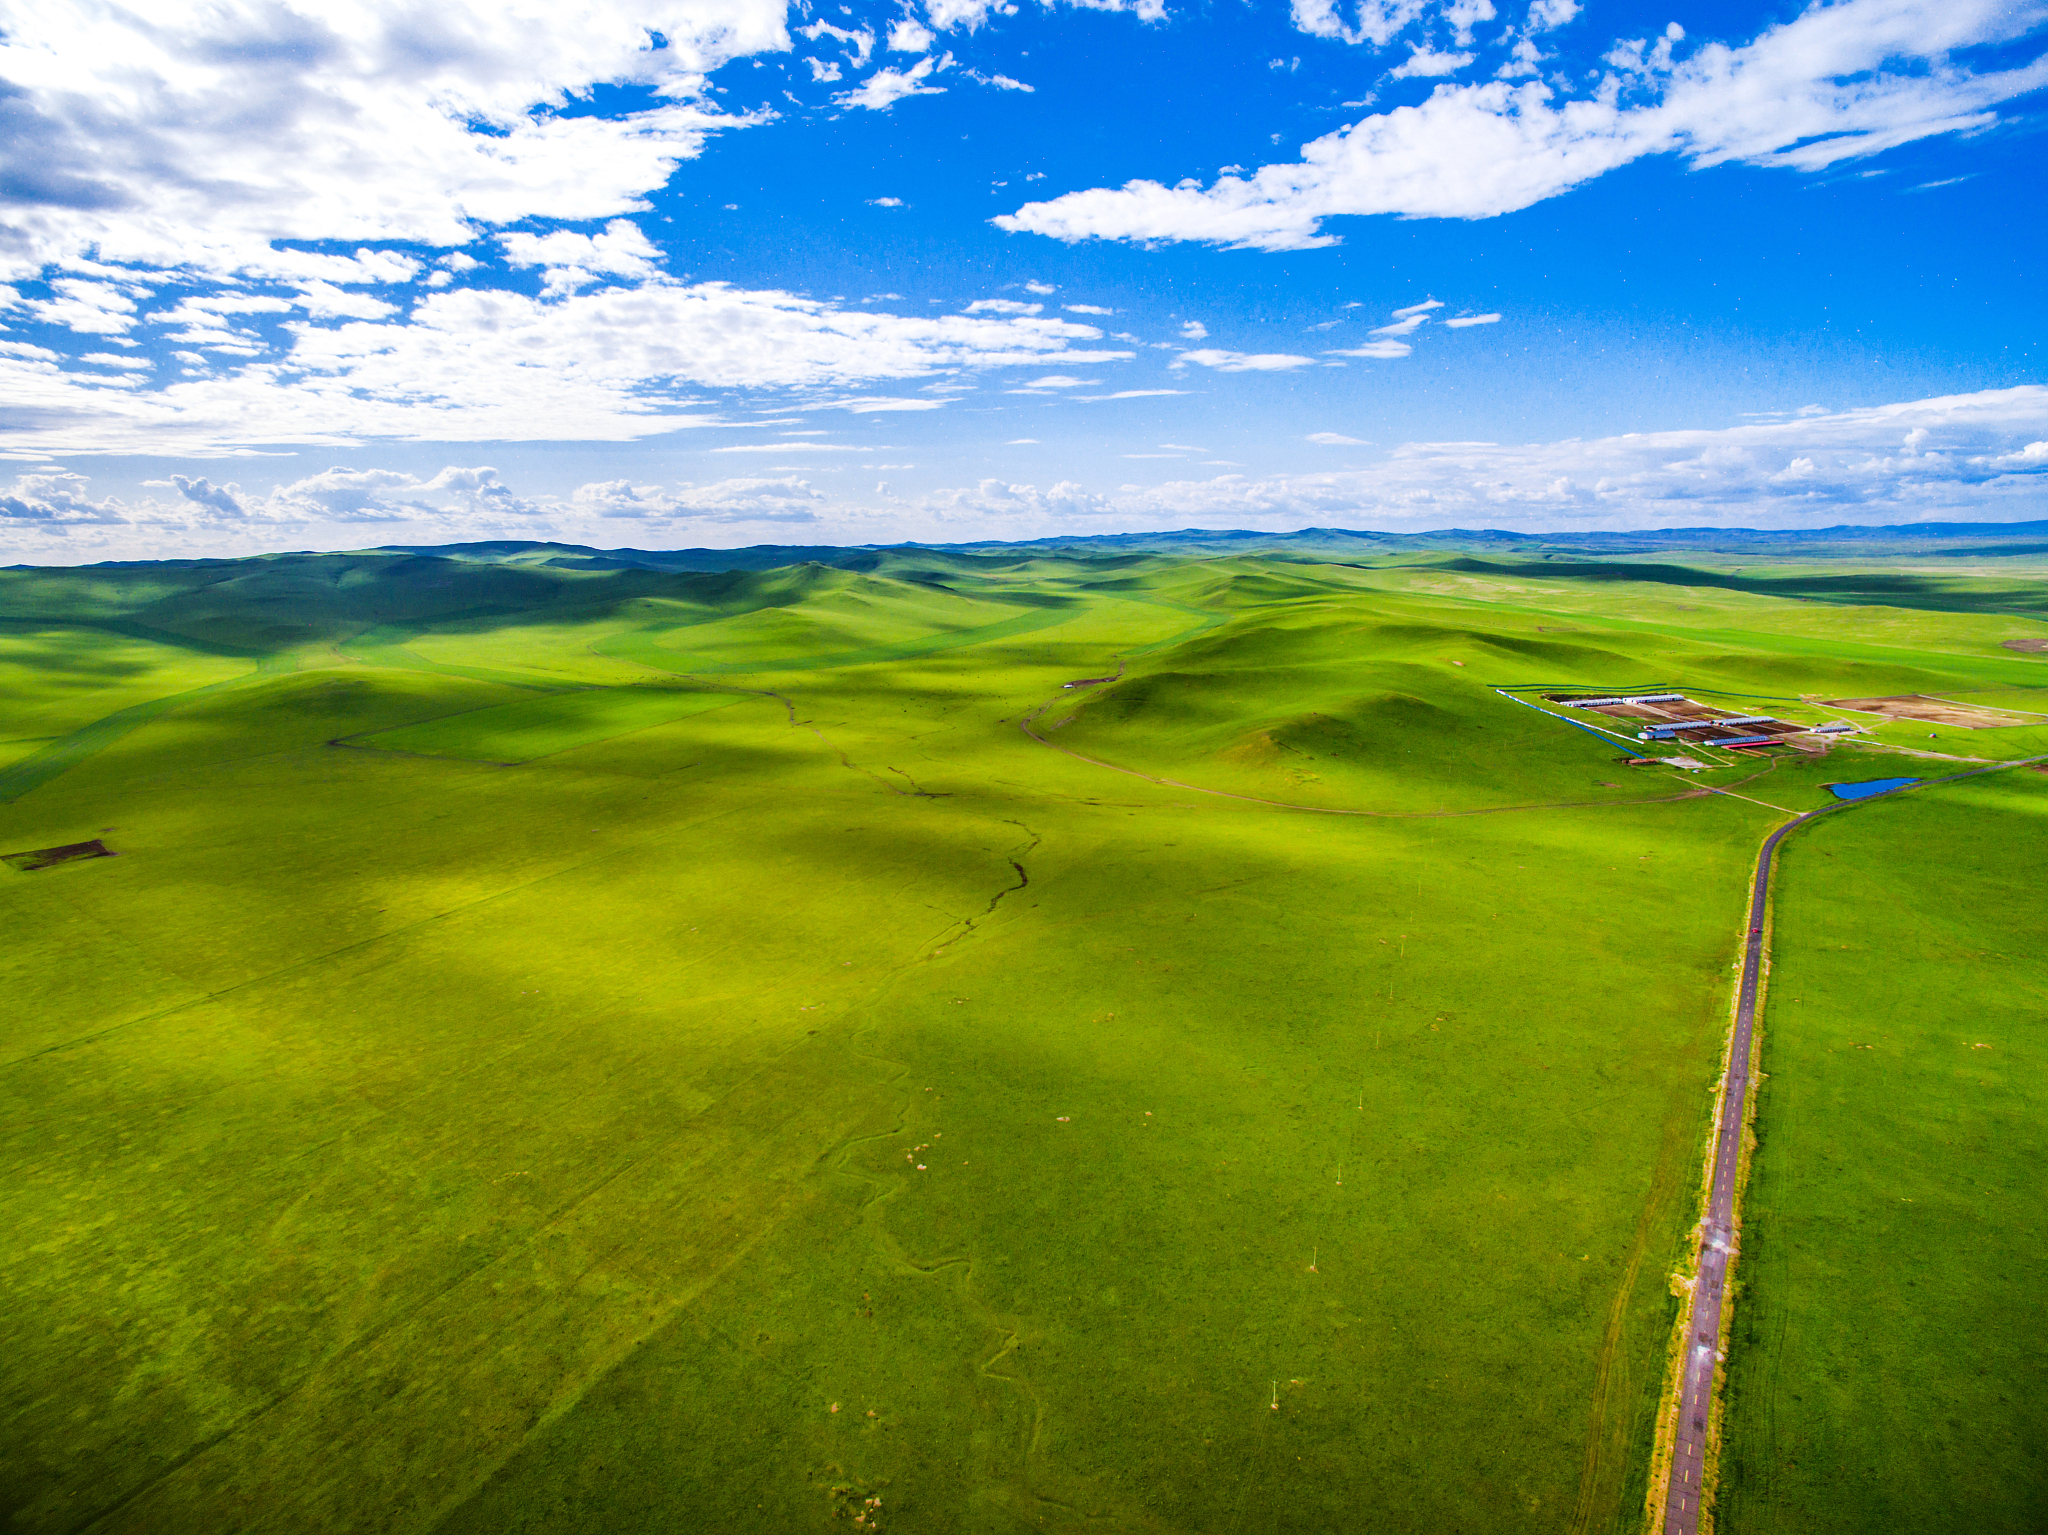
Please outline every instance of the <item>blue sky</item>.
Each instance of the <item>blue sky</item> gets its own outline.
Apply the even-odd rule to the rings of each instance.
[[[1596,528],[2048,517],[2041,265],[2048,4],[1853,0],[1822,7],[1440,0],[832,5],[596,0],[571,21],[549,5],[229,4],[11,4],[0,16],[8,165],[0,181],[0,558],[53,562],[509,536],[640,546],[1027,537],[1165,527]]]

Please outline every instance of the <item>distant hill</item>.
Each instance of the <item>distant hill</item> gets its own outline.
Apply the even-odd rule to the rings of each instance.
[[[1416,533],[1313,527],[1287,532],[1206,529],[949,543],[844,546],[758,545],[734,549],[610,550],[556,543],[498,541],[427,546],[384,546],[392,551],[474,561],[588,570],[636,568],[672,571],[760,570],[810,561],[852,569],[870,568],[874,555],[919,552],[989,555],[1094,557],[1148,554],[1301,554],[1320,558],[1456,552],[1618,557],[1680,552],[1815,558],[1904,554],[1998,556],[2048,555],[2048,520],[2010,523],[1931,523],[1788,530],[1701,528],[1531,534],[1492,529],[1450,529]]]
[[[944,575],[945,556],[968,556],[982,572],[1049,557],[1105,561],[1159,555],[1267,555],[1332,560],[1471,554],[1529,558],[1620,559],[1653,554],[1747,556],[1820,560],[1901,556],[1994,558],[2048,556],[2048,520],[2004,523],[1926,523],[1884,526],[1844,525],[1818,529],[1678,528],[1622,531],[1523,533],[1494,529],[1450,529],[1413,533],[1314,527],[1285,532],[1206,529],[1049,537],[1029,540],[855,545],[756,545],[737,548],[609,549],[554,542],[499,540],[430,545],[384,545],[355,554],[423,556],[474,564],[569,572],[652,571],[681,574],[768,570],[809,563],[918,580],[917,560],[932,556],[928,580]],[[288,554],[229,559],[100,562],[81,570],[192,570],[311,556],[312,550]],[[51,569],[17,564],[11,570]]]

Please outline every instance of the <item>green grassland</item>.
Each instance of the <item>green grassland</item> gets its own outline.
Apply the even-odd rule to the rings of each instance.
[[[1154,1530],[1625,1531],[1641,1525],[1655,1418],[1755,847],[1783,812],[1828,803],[1825,783],[2048,752],[2048,724],[1982,731],[1882,728],[1865,744],[1690,773],[1648,767],[1495,689],[1677,683],[1823,716],[1822,699],[1903,691],[2048,701],[2048,661],[2001,649],[1999,637],[2048,631],[2000,578],[1950,578],[1874,623],[1802,628],[1833,598],[1455,558],[1346,566],[1279,558],[980,556],[899,550],[823,565],[715,574],[373,553],[0,575],[0,674],[16,756],[0,758],[0,853],[102,837],[119,856],[0,875],[2,1028],[0,1499],[17,1531]],[[2023,771],[1828,818],[1789,859],[1780,941],[1792,943],[1826,848],[1864,848],[1854,881],[1996,885],[2041,789]],[[1772,1184],[1780,1078],[1763,1106],[1762,1254],[1742,1299],[1872,1265],[1892,1226],[1811,1219],[1811,1183]],[[1995,1447],[2038,1440],[2036,1355],[1990,1341],[1954,1411],[1981,1432],[1980,1523],[2039,1506],[2039,1472]],[[2040,1210],[2018,1138],[1983,1166],[2001,1239],[1940,1256],[1972,1319],[2016,1303]],[[1796,1529],[1823,1484],[1940,1394],[1908,1373],[1797,1479],[1763,1483],[1736,1447],[1730,1511]],[[2016,1125],[2043,1082],[2022,1043],[2041,947],[2004,927],[2011,1044],[1966,1060]],[[1751,1343],[1738,1340],[1734,1425],[1760,1446],[1786,1443],[1804,1381],[1834,1378],[1842,1331],[1772,1346],[1774,1439],[1747,1425]],[[1861,994],[1816,981],[1765,1049],[1847,1029]],[[1897,1302],[1905,1369],[1936,1370],[1945,1311]],[[1800,1121],[1861,1138],[1839,1093]],[[1795,1300],[1787,1340],[1837,1296]],[[1770,1006],[1806,961],[1787,948]]]
[[[1820,822],[1789,845],[1782,866],[1755,1176],[1750,1191],[1732,1380],[1727,1525],[1752,1531],[2036,1531],[2048,1523],[2039,1449],[2048,1439],[2048,1354],[2036,1321],[2048,1281],[2048,1235],[2039,1174],[2048,1154],[2048,973],[2048,922],[2037,894],[2048,875],[2048,777],[2027,770],[1928,790]]]

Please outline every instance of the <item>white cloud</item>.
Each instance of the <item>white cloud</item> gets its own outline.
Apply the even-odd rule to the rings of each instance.
[[[1390,72],[1392,78],[1421,78],[1447,76],[1455,73],[1471,64],[1476,56],[1471,53],[1449,53],[1437,52],[1424,48],[1416,48],[1409,58]]]
[[[660,252],[648,239],[639,226],[626,219],[612,221],[596,236],[561,230],[544,235],[516,232],[498,236],[512,267],[545,267],[545,286],[548,292],[574,291],[597,280],[600,274],[643,280],[657,277]]]
[[[1496,69],[1494,78],[1504,80],[1533,77],[1541,73],[1539,66],[1547,57],[1530,38],[1524,37],[1515,43],[1508,61]]]
[[[948,402],[943,399],[917,399],[889,396],[879,397],[862,397],[822,402],[814,408],[842,409],[855,414],[869,414],[881,412],[918,412],[942,409]]]
[[[49,470],[19,474],[11,487],[0,488],[0,538],[18,540],[31,531],[47,536],[80,525],[119,525],[133,521],[125,504],[112,497],[95,500],[86,494],[87,478],[67,470]]]
[[[707,450],[716,453],[753,453],[786,454],[813,452],[830,453],[860,453],[873,452],[874,448],[837,444],[818,443],[805,441],[785,441],[776,443],[736,445]]]
[[[51,284],[53,298],[27,301],[24,305],[35,318],[47,324],[65,327],[75,333],[120,336],[135,326],[137,305],[130,292],[106,283],[76,278],[59,278]]]
[[[1087,401],[1109,401],[1138,398],[1184,395],[1192,391],[1176,389],[1130,389],[1099,395],[1079,396],[1075,398]]]
[[[972,32],[982,26],[990,13],[1013,15],[1016,7],[1001,0],[927,0],[926,11],[932,25],[942,31],[958,27]]]
[[[1481,22],[1494,19],[1497,13],[1491,0],[1452,0],[1444,9],[1444,18],[1451,26],[1456,43],[1460,48],[1472,45],[1475,26]]]
[[[2048,487],[2048,387],[2027,386],[1709,430],[1674,431],[1533,444],[1409,443],[1370,468],[1255,478],[1236,476],[1166,485],[1116,498],[1127,519],[1162,518],[1169,527],[1193,517],[1240,527],[1257,518],[1341,519],[1349,526],[1573,528],[1724,525],[1789,526],[2040,515]]]
[[[888,46],[893,51],[909,53],[923,53],[931,47],[935,39],[932,31],[912,18],[906,17],[893,24],[888,35]]]
[[[1027,281],[1024,285],[1026,291],[1042,296],[1047,296],[1057,291],[1056,286],[1036,281]],[[1110,311],[1098,311],[1107,314]]]
[[[2048,58],[2006,71],[1978,72],[1961,51],[2023,37],[2040,22],[2039,5],[1963,0],[1933,10],[1916,0],[1843,0],[1773,27],[1743,48],[1708,43],[1677,63],[1671,29],[1653,50],[1638,41],[1609,51],[1610,70],[1587,94],[1566,101],[1544,82],[1442,86],[1425,102],[1374,116],[1307,144],[1298,163],[1269,165],[1247,179],[1227,174],[1208,187],[1143,180],[1071,193],[995,218],[998,227],[1062,239],[1192,240],[1266,250],[1304,249],[1335,243],[1321,221],[1341,215],[1483,218],[1524,208],[1649,154],[1674,153],[1701,167],[1732,163],[1815,171],[1933,135],[1980,130],[1997,121],[1993,107],[2048,85]],[[1296,2],[1296,21],[1314,31],[1335,12]]]
[[[1024,438],[1022,439],[1015,439],[1007,441],[1004,445],[1038,445],[1039,440],[1035,439]]]
[[[905,205],[902,199],[890,195],[869,199],[870,205],[889,208],[900,208]]]
[[[1329,446],[1370,446],[1369,442],[1333,432],[1318,432],[1307,435],[1306,440],[1312,443]]]
[[[605,519],[815,522],[814,505],[826,499],[803,479],[732,478],[703,485],[684,483],[669,491],[656,484],[637,485],[625,479],[588,483],[573,492],[571,507],[576,513]]]
[[[1579,14],[1581,7],[1578,0],[1533,0],[1527,14],[1527,27],[1531,33],[1555,29],[1567,24]]]
[[[1091,386],[1099,382],[1098,380],[1088,380],[1065,375],[1053,374],[1033,380],[1025,387],[1047,390]]]
[[[560,536],[573,529],[579,542],[618,542],[617,521],[703,521],[773,539],[776,523],[801,522],[832,541],[865,542],[885,537],[1016,537],[1082,523],[1126,528],[1204,526],[1289,528],[1311,523],[1370,528],[1629,528],[1716,525],[1782,527],[2039,517],[2048,500],[2048,387],[2027,387],[1841,411],[1800,411],[1732,427],[1526,444],[1408,443],[1359,468],[1252,477],[1238,474],[1104,490],[1065,480],[1048,489],[991,479],[902,501],[901,512],[925,522],[879,524],[873,508],[772,474],[669,488],[622,479],[597,480],[565,498],[519,494],[490,467],[449,466],[429,479],[382,468],[333,468],[263,492],[189,476],[156,483],[167,499],[97,497],[81,475],[45,466],[25,471],[0,492],[0,559],[163,557],[172,552],[243,552],[289,545],[349,546],[363,541],[355,524],[418,528],[422,538]]]
[[[1041,492],[1036,486],[1011,484],[993,478],[980,481],[976,486],[942,490],[921,498],[922,508],[942,521],[968,522],[980,525],[1020,521],[1045,522],[1104,515],[1112,509],[1109,499],[1074,482],[1064,480]]]
[[[943,30],[959,27],[971,32],[984,24],[989,15],[1014,15],[1018,7],[1009,0],[926,0],[925,8],[927,17],[933,27]],[[1163,0],[1065,0],[1078,9],[1129,13],[1145,21],[1159,21],[1167,15]],[[1047,9],[1053,9],[1059,0],[1042,0]]]
[[[1418,327],[1427,322],[1429,317],[1424,314],[1411,313],[1389,324],[1370,330],[1371,335],[1381,337],[1402,337],[1412,334]]]
[[[1183,338],[1194,340],[1205,339],[1209,334],[1205,325],[1198,321],[1190,321],[1182,326],[1180,334]]]
[[[1358,0],[1353,23],[1347,25],[1342,18],[1337,0],[1292,0],[1292,13],[1295,24],[1299,29],[1317,36],[1383,46],[1423,14],[1426,8],[1425,0]]]
[[[982,75],[970,71],[974,78],[1002,90],[1030,94],[1035,92],[1035,87],[1029,84],[999,73]]]
[[[377,0],[339,0],[294,9],[264,0],[162,0],[142,10],[108,4],[17,5],[0,42],[0,78],[11,84],[8,134],[15,164],[14,211],[0,253],[21,273],[81,260],[216,272],[239,271],[347,281],[325,266],[348,259],[273,250],[272,241],[407,241],[448,247],[468,243],[482,226],[527,219],[590,220],[630,212],[713,132],[759,120],[727,114],[705,95],[705,72],[733,58],[788,47],[781,0],[591,0],[568,9],[539,0],[445,0],[428,14]],[[561,114],[572,97],[598,84],[652,87],[658,104],[620,115]]]
[[[461,289],[429,293],[405,317],[298,328],[281,360],[217,325],[175,339],[252,359],[232,371],[109,399],[103,383],[24,356],[0,356],[0,412],[13,417],[15,445],[39,450],[188,453],[279,442],[336,444],[380,437],[414,440],[629,440],[710,420],[684,391],[692,387],[824,390],[1004,366],[1092,365],[1132,355],[1076,346],[1101,336],[1093,327],[1041,315],[906,317],[853,309],[783,293],[661,281],[547,299],[497,290]],[[933,402],[846,403],[853,410],[932,408]]]
[[[871,56],[875,41],[874,33],[866,29],[846,29],[818,20],[800,30],[800,35],[812,41],[829,36],[854,49],[856,66],[865,66]]]
[[[905,72],[892,67],[879,69],[855,89],[833,96],[834,103],[843,106],[855,106],[878,111],[887,110],[906,97],[944,93],[945,87],[925,84],[926,79],[952,59],[950,53],[940,60],[926,57]]]
[[[1447,319],[1442,322],[1447,328],[1453,329],[1499,323],[1503,317],[1500,313],[1488,313],[1487,314],[1460,316]]]
[[[1439,308],[1444,307],[1443,302],[1431,298],[1418,303],[1394,310],[1391,315],[1397,320],[1404,320],[1412,316],[1422,315]]]
[[[1062,307],[1068,312],[1078,313],[1101,317],[1111,317],[1117,312],[1113,309],[1085,304],[1067,304]]]
[[[168,482],[187,500],[232,518],[242,518],[245,514],[240,486],[233,484],[214,485],[205,477],[192,478],[174,473]]]
[[[1175,365],[1194,363],[1222,372],[1266,372],[1283,371],[1313,365],[1314,359],[1292,354],[1251,354],[1215,349],[1200,349],[1182,352]]]
[[[329,283],[317,281],[300,288],[296,307],[302,309],[315,318],[345,317],[363,319],[381,319],[396,312],[396,306],[366,294],[351,293]]]
[[[1041,313],[1044,308],[1042,304],[1000,299],[980,299],[967,304],[964,312],[968,314],[1035,315]]]

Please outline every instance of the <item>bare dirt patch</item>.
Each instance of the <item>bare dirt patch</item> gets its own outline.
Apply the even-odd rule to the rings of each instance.
[[[2048,654],[2048,637],[2011,638],[2001,642],[2004,648],[2026,654]]]
[[[0,855],[0,862],[24,872],[33,872],[59,864],[85,859],[119,856],[98,838],[90,841]]]
[[[1827,700],[1829,706],[1898,719],[1906,719],[1970,729],[2007,727],[2035,723],[2032,717],[1920,695],[1904,695],[1889,697]]]

